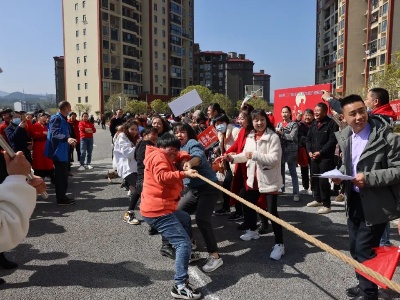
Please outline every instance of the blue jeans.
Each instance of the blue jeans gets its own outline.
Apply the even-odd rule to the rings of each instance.
[[[91,164],[91,160],[93,148],[93,138],[82,138],[80,142],[81,149],[80,164],[82,166],[84,166],[86,155],[87,157],[87,163],[85,164],[89,165]]]
[[[293,192],[293,194],[298,195],[299,193],[299,187],[298,178],[296,170],[296,163],[294,162],[287,162],[287,163],[292,180]],[[285,186],[285,163],[282,159],[281,168],[281,172],[283,183],[284,188]]]
[[[144,221],[156,230],[173,245],[176,251],[175,268],[175,274],[174,279],[176,284],[184,284],[188,278],[188,268],[191,251],[191,238],[192,234],[191,229],[191,222],[190,215],[183,211],[178,210],[169,214],[154,218],[143,217]]]
[[[386,226],[382,236],[380,240],[380,246],[390,246],[392,245],[390,241],[390,222],[388,222]]]

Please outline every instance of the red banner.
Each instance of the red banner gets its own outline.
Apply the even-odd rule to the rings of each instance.
[[[395,100],[389,102],[389,103],[396,114],[397,116],[397,120],[400,120],[400,99]]]
[[[298,111],[304,112],[305,109],[310,109],[314,110],[316,104],[323,101],[321,98],[324,90],[331,92],[331,84],[320,84],[318,85],[290,88],[275,90],[274,95],[274,111],[275,123],[282,122],[281,111],[283,106],[288,106],[291,108],[293,120],[296,116]]]
[[[218,141],[218,133],[214,126],[209,126],[209,127],[198,135],[198,141],[203,145],[205,149],[207,149],[212,146],[212,145]]]

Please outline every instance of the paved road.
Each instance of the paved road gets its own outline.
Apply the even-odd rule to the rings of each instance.
[[[66,208],[55,206],[54,189],[49,185],[49,200],[39,199],[31,224],[30,232],[25,242],[9,253],[7,257],[19,263],[20,267],[13,271],[0,270],[0,275],[8,282],[0,287],[0,299],[171,299],[169,293],[173,283],[173,261],[161,256],[158,251],[161,243],[160,236],[147,236],[147,224],[136,226],[123,224],[121,217],[129,202],[126,192],[116,184],[109,184],[104,175],[111,166],[111,140],[108,130],[98,129],[95,139],[93,170],[77,172],[77,164],[73,166],[74,177],[70,178],[70,191],[77,201],[76,205]],[[205,274],[200,269],[204,261],[190,267],[191,282],[202,291],[206,299],[347,299],[343,290],[355,284],[354,271],[342,262],[285,230],[284,234],[286,254],[280,261],[269,260],[269,254],[274,242],[272,233],[263,236],[259,240],[246,242],[239,240],[240,233],[236,229],[237,223],[227,221],[225,217],[214,217],[215,230],[225,265],[211,274]],[[289,195],[279,197],[279,209],[281,218],[348,255],[347,234],[343,205],[333,204],[331,215],[316,215],[316,208],[308,208],[304,205],[311,200],[311,196],[302,196],[301,202],[294,203]],[[194,229],[202,256],[206,257],[206,250],[198,231]],[[399,239],[394,226],[392,226],[392,241],[399,245]],[[399,282],[399,276],[395,274],[395,280]]]

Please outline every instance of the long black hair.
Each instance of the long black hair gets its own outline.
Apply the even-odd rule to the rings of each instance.
[[[266,128],[268,128],[275,132],[275,128],[272,123],[268,117],[266,113],[263,109],[256,109],[251,112],[251,117],[253,121],[254,119],[255,118],[261,116],[265,118],[266,120],[266,124],[267,124]]]

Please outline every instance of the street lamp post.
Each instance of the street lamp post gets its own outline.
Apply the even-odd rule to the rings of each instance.
[[[121,110],[122,106],[122,99],[120,95],[119,97],[119,101],[120,103],[119,107]]]

